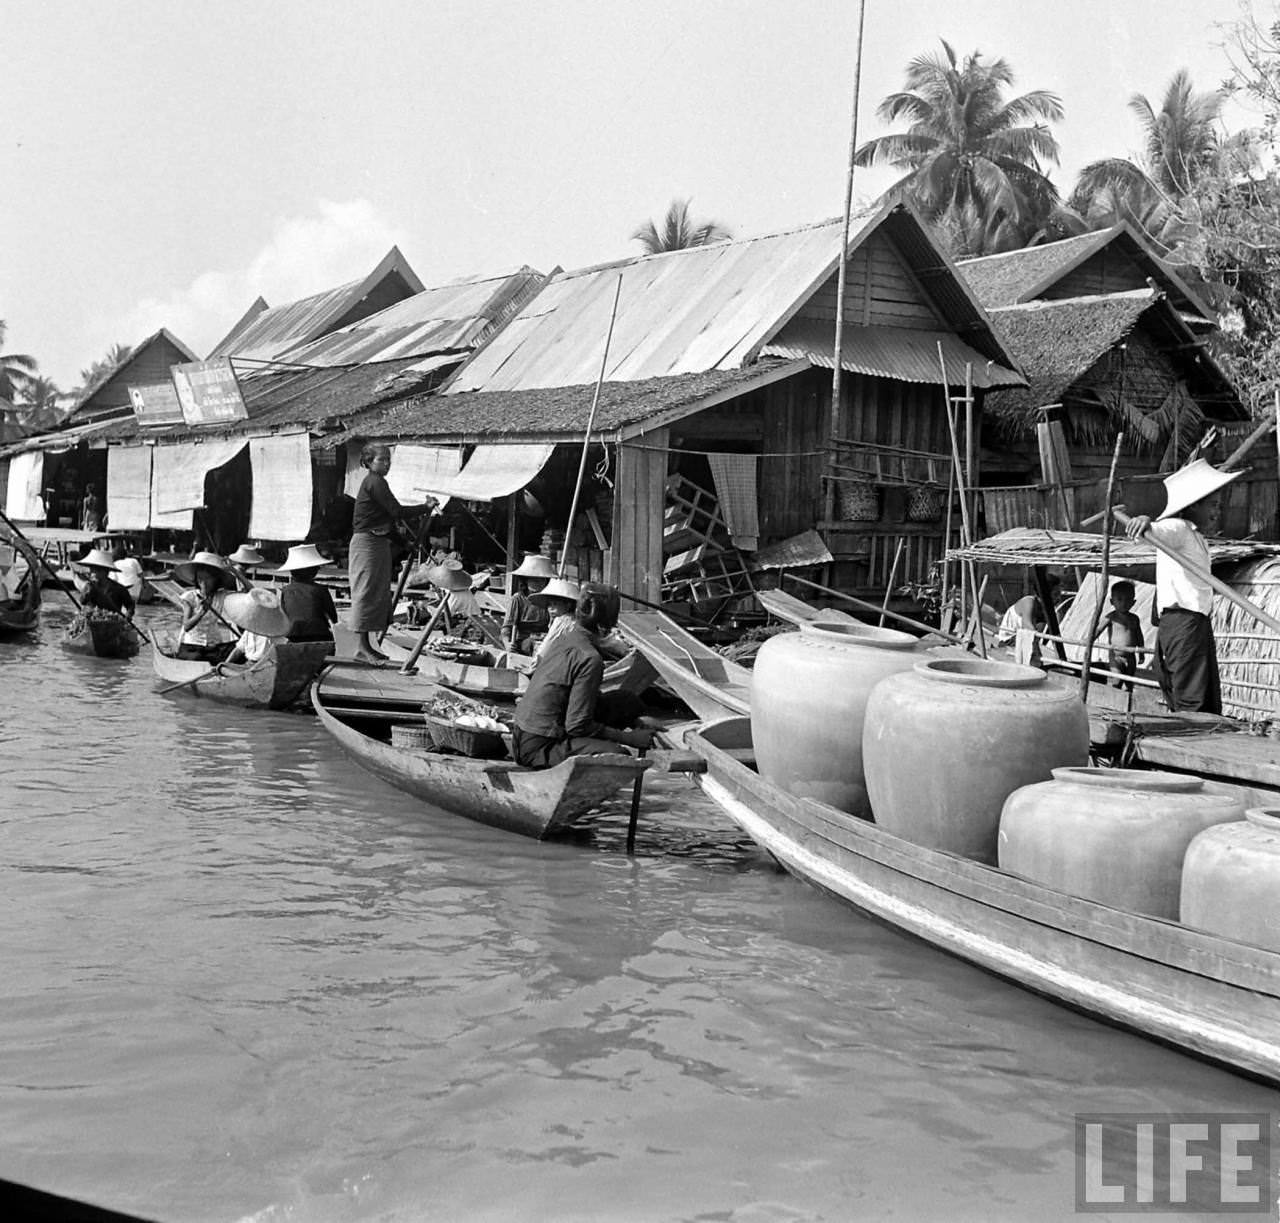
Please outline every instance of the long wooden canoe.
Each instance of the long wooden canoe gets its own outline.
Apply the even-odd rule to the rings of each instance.
[[[775,618],[797,625],[825,622],[849,622],[856,619],[848,613],[835,608],[818,608],[780,589],[755,591],[756,597],[766,612]]]
[[[356,727],[358,717],[331,710],[326,680],[313,687],[311,701],[322,724],[344,750],[366,770],[436,809],[541,840],[567,831],[576,819],[635,780],[647,762],[630,756],[573,757],[547,770],[526,769],[509,761],[489,761],[419,749],[399,748]]]
[[[683,629],[664,613],[627,611],[619,619],[618,632],[645,656],[662,679],[700,719],[709,720],[750,713],[750,671],[724,658]]]
[[[750,765],[750,727],[747,719],[730,719],[686,732],[685,741],[706,771],[699,778],[705,792],[749,835],[793,873],[854,906],[931,943],[1045,995],[1254,1076],[1280,1084],[1280,955],[1164,920],[1122,911],[1060,892],[967,859],[917,846],[825,804],[791,796],[761,778]]]
[[[23,556],[29,569],[22,584],[19,597],[12,599],[0,599],[0,639],[14,635],[32,632],[38,627],[41,602],[40,561],[34,551],[16,536],[1,534],[0,541],[12,547]]]
[[[243,706],[279,709],[289,706],[300,697],[326,664],[331,646],[328,642],[282,644],[271,646],[262,658],[252,663],[223,664],[215,670],[206,662],[173,658],[166,650],[174,649],[173,639],[157,635],[153,640],[153,666],[156,676],[168,686],[183,685],[175,691]]]

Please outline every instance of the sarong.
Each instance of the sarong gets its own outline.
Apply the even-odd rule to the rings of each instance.
[[[1160,612],[1155,653],[1155,672],[1169,710],[1221,714],[1221,692],[1215,641],[1209,616],[1179,608],[1170,608]]]
[[[392,578],[391,547],[389,538],[358,531],[351,538],[348,556],[348,569],[351,603],[349,615],[349,628],[355,632],[381,632],[389,626],[391,612],[391,584]]]

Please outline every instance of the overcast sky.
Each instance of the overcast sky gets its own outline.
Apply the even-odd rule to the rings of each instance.
[[[364,276],[394,242],[428,286],[468,274],[587,265],[637,253],[627,235],[678,195],[693,196],[695,213],[720,220],[744,236],[834,216],[842,209],[856,12],[854,0],[331,0],[216,0],[0,0],[6,50],[0,82],[6,181],[0,195],[0,317],[8,322],[7,350],[30,353],[65,388],[114,341],[132,343],[165,325],[203,356],[260,293],[273,305]],[[1189,66],[1200,89],[1218,85],[1227,72],[1214,23],[1235,16],[1236,0],[869,0],[859,139],[882,132],[873,115],[878,99],[900,86],[907,60],[947,38],[961,54],[977,49],[1010,61],[1019,92],[1043,87],[1061,94],[1068,117],[1057,129],[1063,166],[1052,176],[1065,193],[1080,166],[1100,156],[1136,154],[1139,134],[1125,103],[1135,90],[1157,99],[1174,70]],[[858,194],[875,195],[893,176],[860,174]]]

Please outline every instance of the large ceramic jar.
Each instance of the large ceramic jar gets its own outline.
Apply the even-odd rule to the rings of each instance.
[[[887,678],[874,690],[868,703],[863,738],[863,757],[869,796],[876,823],[908,841],[994,864],[1001,807],[1010,793],[1024,785],[1049,778],[1054,767],[1086,762],[1089,738],[1087,713],[1074,688],[1031,667],[972,658],[943,657],[916,661],[912,669]]]
[[[766,641],[756,656],[751,679],[751,724],[756,763],[761,776],[793,795],[817,799],[864,818],[870,816],[862,765],[863,716],[870,692],[884,677],[911,667],[919,656],[917,639],[906,633],[850,622],[804,624],[798,633],[779,634]]]
[[[1174,920],[1178,919],[1184,856],[1193,839],[1210,826],[1243,819],[1245,805],[1239,797],[1206,785],[1201,779],[1185,775],[1110,768],[1055,768],[1052,780],[1020,790],[1005,803],[1000,825],[999,863],[1002,868],[1070,894],[1094,900],[1121,909]]]
[[[1221,824],[1198,834],[1187,849],[1182,872],[1180,918],[1184,924],[1280,953],[1280,807],[1249,809],[1243,822]]]

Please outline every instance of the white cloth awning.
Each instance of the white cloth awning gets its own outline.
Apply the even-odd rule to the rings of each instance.
[[[27,521],[41,520],[46,516],[42,493],[44,456],[42,452],[35,451],[15,455],[10,461],[6,500],[6,515],[10,518]]]
[[[436,486],[455,478],[462,465],[462,451],[455,447],[435,447],[402,443],[391,446],[392,464],[387,476],[387,482],[396,498],[404,505],[421,504],[429,494],[433,494]],[[344,493],[355,498],[366,473],[359,460],[361,446],[350,442],[347,449],[347,464]],[[443,504],[449,499],[434,493]]]
[[[428,486],[423,490],[437,496],[443,495],[474,501],[493,500],[518,491],[528,485],[547,463],[554,450],[554,443],[539,444],[479,445],[458,475],[440,482],[439,487]]]
[[[313,510],[313,485],[311,469],[309,434],[302,432],[249,439],[253,489],[249,534],[252,539],[291,541],[304,539],[310,530]]]
[[[147,446],[115,447],[107,449],[107,523],[112,530],[145,530],[150,526],[151,516],[152,448]]]
[[[232,459],[246,444],[244,437],[156,447],[153,462],[153,511],[166,516],[178,511],[200,508],[204,505],[204,484],[206,475]]]

